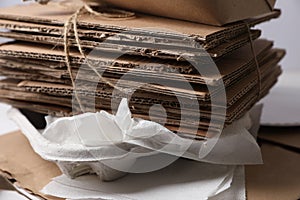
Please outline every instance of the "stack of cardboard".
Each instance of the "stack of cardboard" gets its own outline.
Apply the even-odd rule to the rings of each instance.
[[[149,110],[156,104],[161,104],[167,112],[167,120],[161,113],[159,109],[152,109],[151,120],[161,123],[171,130],[186,137],[201,138],[208,136],[208,127],[211,133],[220,132],[223,127],[223,118],[226,126],[230,124],[242,116],[272,88],[281,72],[278,64],[284,55],[284,50],[275,49],[271,41],[258,39],[262,31],[249,28],[259,23],[267,21],[280,15],[280,10],[274,10],[262,15],[233,23],[221,27],[135,13],[134,17],[119,19],[113,19],[94,15],[86,11],[80,14],[76,20],[76,28],[66,29],[66,24],[74,12],[57,3],[51,3],[46,6],[35,4],[17,6],[0,10],[0,36],[16,40],[0,45],[0,74],[7,78],[0,82],[0,99],[18,108],[28,109],[43,114],[50,114],[58,117],[75,115],[83,112],[93,112],[97,110],[103,110],[112,111],[112,98],[116,89],[113,85],[128,91],[137,85],[141,85],[130,98],[130,106],[135,117],[149,119]],[[87,60],[98,64],[93,66],[106,78],[101,78],[87,65]],[[74,98],[74,86],[72,82],[75,78],[79,86],[76,90],[76,94],[80,96],[81,102]],[[219,75],[208,71],[216,64]],[[225,88],[226,98],[222,99],[222,84]],[[66,56],[64,49],[67,45],[70,49],[70,53]],[[81,46],[88,59],[77,50]],[[65,61],[69,61],[72,69],[68,69]],[[200,73],[194,66],[200,64]],[[121,95],[115,95],[116,99],[121,100]],[[184,86],[187,81],[190,87]],[[65,36],[65,29],[69,32]],[[206,69],[207,74],[201,72]]]
[[[215,163],[210,164],[185,160],[181,160],[160,171],[139,176],[130,176],[110,183],[98,183],[94,176],[85,176],[72,180],[65,176],[58,177],[44,187],[54,176],[61,174],[58,168],[37,156],[23,136],[17,133],[3,137],[1,149],[6,160],[0,167],[0,175],[17,179],[21,186],[46,199],[53,199],[45,194],[71,199],[100,198],[119,199],[123,195],[125,199],[182,199],[188,196],[192,199],[198,199],[200,195],[204,195],[203,199],[245,199],[245,180],[244,167],[235,165],[256,164],[261,162],[260,150],[250,131],[254,136],[258,129],[258,116],[253,120],[249,111],[273,87],[281,73],[280,60],[285,56],[285,50],[273,48],[273,42],[265,39],[259,39],[262,31],[252,28],[257,24],[265,22],[280,16],[280,10],[273,10],[274,0],[240,1],[237,5],[234,1],[192,0],[154,1],[134,0],[104,0],[99,7],[99,0],[83,0],[92,7],[80,3],[79,7],[69,2],[51,2],[47,5],[29,4],[0,9],[0,37],[12,39],[12,42],[0,44],[0,75],[5,76],[0,82],[0,100],[20,109],[36,128],[27,128],[32,126],[24,116],[16,115],[14,120],[18,122],[36,152],[40,154],[30,138],[40,137],[40,132],[35,129],[44,129],[46,125],[43,116],[48,115],[59,117],[78,115],[83,112],[93,112],[103,110],[113,113],[115,108],[124,97],[128,98],[130,110],[134,117],[158,122],[173,132],[168,131],[168,138],[172,134],[184,141],[207,145],[210,138],[223,131],[222,137],[217,139],[225,141],[224,145],[219,145],[211,155],[219,161],[205,160],[200,161]],[[74,171],[83,166],[84,175],[94,173],[91,167],[87,168],[87,159],[81,163],[80,155],[76,154],[76,160],[50,160],[69,164]],[[63,146],[67,143],[64,139],[58,146],[61,150],[51,149],[51,155],[63,152]],[[59,138],[63,133],[73,143],[72,138],[60,129],[54,137]],[[25,152],[14,157],[16,145]],[[50,149],[48,137],[45,144],[39,144],[46,149]],[[244,159],[251,150],[253,159]],[[71,127],[63,127],[73,132],[79,132]],[[173,177],[167,173],[182,172]],[[127,122],[124,116],[117,118],[123,122]],[[48,122],[57,119],[48,116]],[[176,147],[175,151],[181,148],[179,142]],[[194,145],[188,149],[197,150]],[[218,175],[219,170],[227,172]],[[81,145],[71,143],[76,148]],[[134,143],[134,148],[141,143]],[[242,139],[248,142],[242,144]],[[11,176],[5,173],[11,171]],[[61,167],[62,173],[67,174]],[[44,130],[42,137],[46,135]]]

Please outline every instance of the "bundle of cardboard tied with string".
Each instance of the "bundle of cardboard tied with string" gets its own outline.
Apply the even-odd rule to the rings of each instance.
[[[214,1],[210,0],[125,0],[86,0],[68,1],[36,0],[37,2],[0,9],[0,36],[11,40],[0,45],[0,76],[5,76],[0,81],[0,101],[12,105],[8,115],[19,127],[30,144],[25,143],[22,135],[16,135],[6,143],[12,144],[3,154],[22,156],[15,158],[7,155],[7,161],[0,165],[0,171],[8,171],[10,179],[20,181],[20,185],[46,199],[57,197],[69,199],[186,199],[246,199],[244,165],[262,164],[262,155],[256,140],[262,107],[254,105],[266,95],[275,84],[282,71],[279,63],[285,54],[285,50],[273,48],[273,42],[266,39],[260,39],[261,30],[255,29],[256,25],[280,17],[280,10],[274,9],[275,0],[241,0],[237,2],[233,0]],[[35,184],[28,184],[28,173]],[[31,161],[18,166],[26,158]],[[48,178],[41,183],[39,176]],[[14,144],[22,144],[17,150]],[[22,155],[14,151],[22,149]],[[117,180],[126,175],[125,179]],[[60,177],[52,178],[62,173]]]
[[[62,117],[103,110],[113,112],[123,97],[128,99],[133,117],[155,121],[181,136],[189,138],[203,139],[217,133],[241,117],[269,92],[276,82],[281,72],[279,63],[285,54],[284,50],[273,48],[273,41],[258,39],[262,31],[252,28],[258,24],[279,17],[281,12],[273,8],[274,4],[267,4],[257,11],[228,21],[218,22],[217,17],[208,15],[213,12],[208,9],[203,12],[202,21],[191,20],[196,16],[179,17],[175,16],[158,17],[160,12],[147,14],[147,10],[138,10],[118,1],[108,1],[98,7],[96,1],[75,4],[67,1],[45,1],[46,5],[33,3],[0,9],[0,36],[15,40],[0,45],[0,74],[6,77],[0,84],[0,100],[16,107],[47,115]],[[185,4],[193,5],[193,1],[186,1]]]

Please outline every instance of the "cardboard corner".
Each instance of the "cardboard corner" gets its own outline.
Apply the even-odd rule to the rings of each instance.
[[[51,179],[57,176],[61,175],[61,173],[57,166],[53,163],[44,160],[34,152],[26,138],[20,131],[0,136],[0,156],[1,160],[0,165],[0,175],[3,182],[3,189],[15,190],[28,198],[30,195],[38,197],[49,200],[59,200],[59,198],[51,197],[46,196],[40,192],[43,187],[49,183]]]

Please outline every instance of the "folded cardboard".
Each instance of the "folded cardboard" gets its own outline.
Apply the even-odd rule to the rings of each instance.
[[[69,114],[63,114],[66,115],[70,115],[72,108],[71,99],[67,99],[63,97],[53,97],[45,95],[34,93],[18,92],[10,90],[5,90],[1,89],[0,92],[1,100],[6,101],[2,98],[11,99],[8,103],[9,103],[16,107],[21,108],[26,108],[34,111],[41,112],[47,114],[54,114],[58,116],[67,109],[62,109],[61,106],[66,105]],[[176,109],[169,108],[171,109],[166,109],[168,116],[172,118],[170,120],[169,117],[165,125],[174,126],[169,129],[176,131],[176,126],[182,125],[191,126],[198,126],[202,130],[206,130],[210,126],[215,126],[207,121],[202,119],[208,119],[212,116],[208,113],[206,116],[204,111],[201,117],[202,121],[198,124],[195,124],[197,120],[193,121],[191,115],[194,111],[187,111],[189,117],[187,119],[184,113],[181,109],[178,117],[176,113]],[[228,108],[227,113],[228,115],[226,121],[227,123],[231,123],[242,115],[246,110],[250,109],[253,104],[257,101],[257,89],[250,91],[251,95],[242,99],[243,101],[236,105],[232,107]],[[149,107],[145,106],[141,106],[137,103],[130,104],[134,107],[133,112],[135,116],[147,119]],[[109,99],[100,99],[102,98],[96,100],[96,102],[101,102],[100,105],[96,106],[97,110],[100,109],[108,109],[111,107],[103,105],[106,100],[108,106],[109,104]],[[274,83],[271,81],[271,85],[264,83],[263,88],[262,94],[266,95],[265,94]],[[28,103],[17,104],[14,100],[26,101]],[[276,80],[278,74],[275,74],[274,80]],[[200,136],[206,136],[202,131]],[[218,126],[216,123],[216,131],[218,131]],[[44,105],[44,110],[39,109]],[[89,102],[86,98],[83,102]],[[158,111],[158,123],[160,117]],[[216,121],[217,115],[213,116]],[[93,112],[94,107],[92,110],[85,110]],[[72,114],[75,114],[74,109]],[[249,101],[248,97],[251,97]],[[53,108],[54,105],[58,105]],[[87,108],[91,108],[88,105]],[[64,104],[63,100],[66,102]]]
[[[211,77],[210,82],[224,81],[226,87],[229,86],[233,87],[232,84],[238,80],[250,74],[254,74],[253,71],[256,71],[256,65],[250,55],[251,55],[250,47],[248,46],[217,62],[218,67],[221,72],[221,77]],[[70,81],[67,77],[63,78],[56,78],[52,76],[53,71],[51,68],[48,77],[45,72],[36,71],[36,73],[28,72],[27,69],[33,69],[36,65],[31,66],[30,64],[25,64],[22,62],[16,65],[17,61],[5,60],[2,59],[2,74],[12,78],[16,78],[28,80],[42,80],[54,83],[70,83]],[[2,45],[0,48],[0,54],[5,56],[30,58],[45,59],[54,58],[62,62],[64,58],[59,51],[50,50],[45,47],[38,47],[26,45],[15,43],[17,44],[12,44]],[[275,50],[270,52],[266,51],[270,46],[270,42],[258,40],[260,41],[255,42],[257,50],[259,50],[257,55],[260,59],[259,64],[263,66],[269,66],[268,62],[278,63],[285,53],[280,50]],[[189,95],[190,91],[186,89],[179,89],[165,86],[151,85],[145,86],[142,90],[152,93],[155,92],[168,95],[168,90],[175,91],[182,97],[194,97]],[[210,95],[218,95],[218,91],[210,91],[211,94],[207,93],[207,89],[204,87],[199,85],[195,85],[194,90],[191,95],[196,95],[201,100],[208,100]],[[121,85],[125,87],[130,87],[136,83],[134,82],[144,82],[146,77],[137,70],[137,75],[130,79],[120,81]],[[121,65],[136,66],[140,66],[147,65],[149,61],[153,66],[160,63],[154,63],[150,60],[144,60],[141,62],[128,61],[124,58]],[[97,83],[99,79],[94,73],[87,73],[82,77],[78,78],[87,81],[93,81],[94,78]],[[167,80],[181,81],[181,74],[164,73],[163,80],[166,76],[170,76]],[[154,84],[155,82],[153,78],[154,76],[156,81],[162,73],[160,72],[149,71],[149,78]],[[184,78],[194,79],[194,83],[196,83],[195,79],[199,80],[199,84],[205,84],[204,80],[201,80],[202,76],[196,75],[186,75]],[[232,91],[228,97],[229,104],[233,104],[235,98],[240,91],[236,91],[233,95]],[[114,83],[120,78],[116,76],[116,80],[108,77],[108,80]],[[72,60],[77,60],[81,61],[80,57],[74,56]],[[117,66],[112,69],[108,68],[113,73],[115,73]],[[117,60],[113,64],[120,65]],[[207,81],[210,77],[202,77]],[[251,88],[247,84],[242,86]],[[240,90],[245,92],[245,89],[241,88]],[[165,67],[172,67],[169,64]],[[277,53],[282,55],[276,56]],[[107,61],[104,57],[103,61]],[[120,66],[120,71],[123,69]],[[34,52],[39,52],[38,54]]]
[[[236,100],[238,100],[238,96],[243,96],[242,94],[246,93],[250,89],[256,85],[257,85],[256,74],[257,74],[256,69],[254,72],[248,73],[247,71],[247,75],[240,76],[244,80],[241,82],[249,83],[244,85],[239,83],[237,87],[236,84],[231,84],[228,86],[229,90],[227,92],[227,97],[229,105],[233,105]],[[19,79],[30,80],[36,80],[38,76],[42,76],[42,80],[45,76],[45,75],[38,72],[34,73],[32,70],[29,74],[26,68],[24,69],[17,70],[13,67],[12,69],[4,66],[1,67],[1,74],[13,78],[17,78],[19,72]],[[266,58],[268,58],[265,63],[264,62],[261,66],[262,79],[271,72],[269,72],[268,68],[277,64],[280,60],[284,54],[284,52],[280,50],[275,50],[268,53]],[[155,98],[159,97],[152,92],[155,91],[160,94],[168,95],[167,91],[170,89],[173,91],[176,91],[176,88],[161,87],[161,86],[158,87],[150,84],[149,86],[139,89],[144,92],[148,92],[148,97],[152,96]],[[207,92],[206,90],[198,89],[198,91],[193,91],[200,100],[206,99],[201,96]],[[101,86],[100,95],[105,89],[108,93],[111,93],[110,88],[105,86]],[[121,81],[123,84],[128,85],[134,84],[135,81],[129,80]],[[83,80],[88,81],[92,79],[94,75],[90,75]],[[181,89],[176,92],[184,92],[188,93],[190,91]],[[272,59],[270,59],[270,55],[279,54]],[[207,96],[212,95],[218,95],[218,93],[214,93],[210,94],[206,94]],[[43,80],[49,82],[50,77],[49,77]],[[62,79],[57,79],[58,84]],[[114,83],[114,79],[108,79]],[[140,98],[146,95],[140,94]],[[252,66],[253,70],[257,67]],[[24,77],[22,79],[21,76],[23,73]],[[167,100],[167,96],[163,99]],[[234,79],[233,82],[237,82]],[[85,89],[89,89],[86,86]],[[45,84],[43,84],[46,88]],[[93,92],[91,88],[91,92]],[[173,96],[172,94],[169,95]]]
[[[95,111],[94,107],[90,110],[91,103],[96,100],[96,109],[105,109],[110,111],[113,88],[103,80],[98,84],[99,78],[89,69],[83,70],[83,76],[78,73],[87,60],[77,50],[76,45],[83,46],[86,53],[97,45],[101,47],[97,49],[102,55],[89,58],[89,62],[98,64],[97,69],[106,70],[104,77],[112,84],[119,83],[119,87],[129,91],[137,85],[143,84],[131,99],[131,106],[135,115],[147,119],[149,110],[153,104],[160,104],[164,106],[168,117],[166,126],[176,131],[182,120],[186,129],[192,126],[198,126],[201,134],[212,124],[215,131],[220,131],[223,125],[222,120],[225,116],[227,125],[240,117],[265,95],[276,82],[281,70],[278,64],[285,52],[281,50],[271,49],[272,43],[264,40],[252,41],[261,35],[259,30],[249,30],[254,25],[279,16],[281,11],[276,10],[244,21],[233,23],[224,27],[218,27],[140,14],[134,18],[112,19],[96,16],[86,12],[80,13],[76,23],[80,42],[76,41],[74,30],[69,30],[67,42],[71,44],[69,56],[73,71],[68,75],[65,62],[66,56],[63,47],[65,46],[64,27],[76,11],[67,8],[58,2],[54,2],[47,6],[31,4],[0,9],[0,26],[10,32],[0,32],[0,36],[22,40],[0,45],[0,74],[18,82],[2,82],[1,99],[19,108],[25,108],[45,114],[53,114],[57,116],[65,116],[77,114],[86,111]],[[189,58],[202,64],[211,72],[212,56],[221,70],[221,76],[215,73],[211,75],[201,75],[187,62]],[[80,83],[78,94],[84,98],[84,104],[79,105],[71,99],[74,91],[71,83],[75,76]],[[227,111],[221,96],[220,83],[224,83],[227,94]],[[159,110],[153,110],[153,116],[159,123],[164,121]],[[173,92],[186,101],[182,106],[178,101]],[[124,80],[119,79],[124,75],[132,71],[136,72]],[[192,103],[193,100],[199,102],[201,109],[201,120],[199,121],[198,103]],[[182,83],[186,82],[185,77],[192,87],[188,89]],[[199,45],[204,45],[209,54],[199,49]],[[94,91],[89,85],[94,83],[98,83]],[[216,114],[211,111],[211,107],[216,107]],[[120,57],[120,53],[131,51]],[[152,30],[146,27],[160,27]],[[165,83],[172,83],[172,86],[165,86]],[[245,46],[250,40],[253,44]],[[82,110],[83,105],[89,109]],[[209,92],[207,86],[212,86]],[[210,102],[216,97],[216,102]],[[115,61],[114,56],[119,58]]]
[[[237,2],[233,0],[225,0],[221,1],[215,0],[164,0],[166,1],[154,0],[150,1],[144,0],[125,0],[127,1],[119,0],[84,0],[85,2],[94,4],[98,3],[101,5],[105,4],[108,6],[112,6],[138,12],[148,13],[150,14],[178,19],[207,24],[218,25],[222,25],[246,19],[251,17],[270,12],[273,10],[275,4],[275,0],[252,0],[251,2],[246,0],[241,0]]]
[[[67,116],[71,114],[78,114],[80,110],[71,112],[73,90],[71,86],[69,77],[62,77],[53,73],[55,69],[40,65],[37,65],[38,61],[32,62],[35,59],[46,60],[54,65],[56,61],[60,67],[64,59],[63,52],[55,49],[50,49],[51,46],[41,46],[30,43],[16,43],[11,43],[0,45],[0,53],[3,57],[0,61],[3,63],[1,67],[1,74],[14,79],[25,80],[19,84],[19,82],[11,83],[7,84],[2,81],[1,98],[19,108],[27,108],[26,101],[35,104],[31,109],[47,114],[51,114]],[[205,88],[199,86],[206,82],[210,77],[204,77],[200,83],[195,82],[196,91],[190,91],[185,89],[169,87],[151,84],[139,89],[131,99],[134,114],[142,118],[147,118],[149,109],[153,104],[158,103],[163,105],[166,109],[169,118],[167,122],[166,126],[171,126],[175,131],[183,119],[185,126],[199,126],[200,131],[207,130],[211,119],[219,121],[224,117],[223,113],[211,115],[210,107],[214,106],[223,111],[222,106],[217,104],[211,105],[210,100],[211,95],[218,97],[218,90],[209,93]],[[210,81],[224,81],[226,86],[228,105],[226,119],[227,124],[231,123],[241,116],[257,102],[258,98],[258,82],[256,65],[252,56],[250,45],[249,45],[217,61],[217,64],[222,74],[220,78],[212,77]],[[256,40],[254,44],[256,55],[259,61],[262,81],[261,86],[261,98],[268,93],[268,91],[276,81],[278,76],[281,72],[277,65],[284,55],[284,51],[274,49],[270,50],[272,43],[264,40]],[[85,98],[84,102],[94,102],[93,95],[96,94],[96,109],[111,109],[110,101],[112,93],[112,88],[102,83],[98,84],[98,89],[95,91],[90,88],[86,81],[90,82],[94,76],[97,83],[99,79],[94,74],[86,73],[87,75],[83,80],[85,81],[82,89],[77,92]],[[121,64],[116,64],[118,65],[121,72],[126,63],[129,66],[141,66],[148,62],[152,62],[152,64],[158,64],[163,61],[158,59],[155,63],[150,59],[140,61],[136,58],[132,59],[129,56],[121,58]],[[139,79],[140,74],[138,73],[133,79],[120,81],[122,87],[129,88],[143,81],[144,75]],[[194,112],[195,106],[189,99],[194,97],[189,95],[194,95],[198,98],[201,109],[201,117],[202,121],[195,123],[195,117],[199,114]],[[176,91],[181,97],[186,98],[186,102],[181,109],[173,93],[169,91]],[[77,52],[72,52],[71,57],[72,61],[78,64],[83,63],[82,57]],[[153,113],[159,123],[161,120],[160,111],[153,110]],[[174,81],[179,81],[168,71],[165,75],[173,78]],[[194,74],[187,74],[192,79],[197,76],[201,81],[201,76]],[[109,58],[102,57],[103,63],[110,63]],[[110,82],[115,83],[119,79],[109,78]],[[89,109],[91,105],[88,103],[86,111],[94,111]],[[20,63],[12,58],[22,58]],[[216,130],[221,126],[214,122]],[[59,106],[60,110],[56,106],[55,110],[51,104]],[[117,67],[110,70],[113,74]],[[157,77],[154,80],[149,76],[154,84]],[[30,63],[25,63],[28,58]],[[157,74],[150,71],[152,75]],[[29,80],[35,80],[35,82],[27,81]],[[48,73],[46,69],[50,69]],[[57,69],[61,71],[64,69]],[[60,85],[57,83],[64,83]]]
[[[238,100],[257,85],[257,77],[256,79],[257,71],[253,71],[246,75],[241,76],[242,80],[234,83],[226,87],[227,94],[227,98],[228,106],[231,106]],[[184,92],[188,93],[191,91],[181,89],[164,87],[157,87],[156,85],[148,84],[148,86],[143,87],[136,91],[134,97],[138,102],[138,99],[146,98],[150,98],[163,101],[161,102],[171,102],[175,100],[173,93],[168,94],[168,90],[176,91],[180,96],[184,97],[184,94],[180,95],[180,92]],[[56,83],[50,83],[49,81],[50,77],[47,79],[42,80],[48,83],[30,82],[24,82],[19,85],[33,91],[34,89],[43,88],[49,88],[52,94],[62,89],[67,90],[71,90],[70,85],[68,86],[59,85]],[[92,98],[94,93],[99,97],[107,97],[111,96],[113,88],[103,85],[103,83],[98,83],[101,85],[94,92],[94,88],[88,84],[84,87],[78,85],[78,93],[84,93]],[[276,72],[275,67],[277,63],[282,59],[283,53],[281,50],[276,50],[269,52],[270,55],[279,54],[278,57],[269,60],[261,66],[261,74],[263,81],[267,75],[268,76],[272,74],[272,72]],[[24,80],[37,80],[35,76],[40,76],[40,74],[26,71],[7,68],[5,67],[0,67],[1,69],[0,75],[1,74],[11,78],[17,78],[16,74],[20,73],[19,79]],[[218,92],[214,92],[211,94],[206,94],[209,91],[205,90],[201,90],[203,91],[199,90],[194,92],[199,101],[204,101],[199,103],[203,106],[208,106],[212,105],[208,102],[205,103],[206,99],[202,97],[203,92],[206,96],[214,95],[218,96]],[[120,81],[125,85],[134,85],[135,81],[129,80],[124,81]],[[72,96],[72,90],[69,92],[65,92],[65,96]],[[92,79],[93,75],[91,75],[83,81],[89,81],[88,78]],[[113,79],[108,79],[113,83],[116,81]],[[185,108],[192,107],[192,105],[186,105]],[[190,102],[188,98],[186,102]],[[21,75],[24,75],[22,79]],[[41,77],[45,77],[42,74]],[[56,86],[59,89],[55,89]],[[218,106],[215,103],[214,106]],[[56,93],[58,96],[58,92]],[[189,97],[188,95],[185,97]]]
[[[134,81],[140,76],[144,78],[137,80],[142,81],[146,78],[154,79],[153,78],[168,80],[186,80],[192,83],[205,84],[213,84],[223,80],[225,86],[229,85],[245,73],[245,75],[256,69],[255,63],[250,45],[248,45],[216,61],[216,65],[221,75],[216,74],[206,75],[201,75],[189,62],[166,61],[159,59],[144,58],[131,56],[124,56],[117,59],[113,59],[104,55],[101,57],[96,57],[90,56],[88,60],[95,60],[95,67],[108,72],[108,76],[116,75],[122,76],[128,72],[134,76]],[[3,66],[25,70],[30,69],[39,68],[39,72],[43,66],[43,68],[48,70],[53,80],[53,67],[64,68],[64,71],[58,71],[65,74],[64,78],[59,77],[56,79],[60,82],[69,76],[65,66],[65,56],[61,48],[54,48],[49,45],[44,45],[42,46],[31,43],[14,42],[0,45],[0,55],[3,56],[0,62]],[[266,57],[267,51],[272,47],[272,42],[264,40],[258,40],[253,43],[254,47],[254,55],[261,61]],[[83,70],[87,70],[90,68],[84,67],[85,61],[80,54],[72,50],[70,56],[73,70],[75,73],[78,69]],[[94,75],[92,74],[87,72],[88,75]],[[39,61],[43,59],[43,63]],[[45,75],[44,73],[40,75]]]
[[[105,45],[112,45],[116,43],[138,43],[151,45],[152,49],[163,44],[164,48],[169,47],[169,49],[161,51],[154,49],[149,50],[152,57],[158,56],[172,56],[172,51],[170,52],[170,48],[174,50],[179,50],[183,48],[190,48],[196,45],[203,45],[205,50],[212,49],[221,46],[210,53],[214,57],[218,57],[241,46],[249,41],[249,28],[257,24],[280,16],[280,11],[276,10],[267,14],[257,17],[249,19],[245,22],[241,22],[229,25],[225,27],[217,27],[176,20],[161,18],[152,16],[142,15],[132,19],[120,20],[112,20],[86,14],[79,17],[78,22],[78,28],[79,36],[86,39],[91,38],[88,47],[95,46],[95,40],[103,42],[105,39]],[[63,33],[63,26],[70,17],[71,13],[63,7],[54,3],[47,6],[42,6],[37,4],[33,4],[0,9],[0,27],[14,31],[20,31],[28,37],[22,36],[23,39],[29,40],[28,38],[45,41],[52,42],[61,42],[61,36]],[[37,34],[36,33],[49,35],[47,40],[45,37],[32,36]],[[255,31],[253,38],[259,37],[259,32]],[[49,37],[55,38],[55,41],[50,41]],[[173,57],[179,53],[173,51]],[[141,52],[147,54],[148,49]],[[125,51],[131,45],[126,45]],[[196,50],[199,55],[199,47],[195,49]],[[30,14],[24,10],[31,10]],[[72,34],[69,39],[72,40]]]
[[[182,55],[186,54],[190,54],[192,58],[192,52],[196,55],[204,54],[202,56],[209,55],[214,58],[217,58],[225,55],[243,46],[249,42],[249,37],[251,36],[252,40],[257,39],[260,35],[260,30],[252,30],[250,36],[248,32],[232,39],[229,39],[225,42],[214,48],[207,50],[207,54],[205,53],[200,53],[203,51],[202,47],[196,48],[194,50],[188,47],[185,48],[173,46],[159,45],[160,44],[151,45],[144,43],[138,43],[132,40],[131,44],[127,42],[121,42],[121,44],[111,44],[106,42],[82,39],[80,42],[80,46],[83,48],[92,49],[97,48],[97,50],[109,51],[121,54],[124,54],[124,52],[129,55],[143,56],[156,58],[169,59],[174,59],[178,60],[182,59]],[[60,36],[55,37],[46,35],[40,35],[29,33],[24,34],[23,32],[8,32],[0,32],[0,37],[4,37],[18,40],[23,41],[39,43],[50,44],[54,46],[64,46],[64,39]],[[69,39],[71,46],[77,47],[78,45],[75,39]]]
[[[135,57],[123,57],[113,60],[108,57],[94,58],[92,57],[88,59],[100,63],[94,66],[102,70],[108,71],[108,77],[117,74],[123,75],[130,71],[135,80],[143,81],[148,76],[151,81],[153,77],[165,80],[174,80],[181,81],[183,77],[185,82],[187,80],[192,83],[205,84],[215,83],[220,81],[224,81],[225,87],[229,85],[240,77],[256,69],[256,68],[250,45],[238,50],[231,55],[225,57],[217,61],[216,64],[220,72],[220,76],[213,74],[209,76],[203,76],[199,74],[191,64],[187,63],[169,61],[169,62],[157,59],[147,59]],[[0,62],[3,67],[23,69],[25,73],[27,69],[31,69],[44,67],[45,71],[47,68],[48,62],[52,62],[52,66],[56,60],[58,66],[62,66],[65,59],[64,54],[59,48],[54,49],[50,46],[41,46],[30,43],[22,43],[18,42],[16,43],[1,44],[0,51],[1,56],[5,56]],[[272,43],[265,40],[259,40],[254,43],[256,57],[264,62],[266,56],[267,50],[271,47]],[[79,53],[71,52],[71,58],[72,64],[78,64],[74,66],[75,73],[79,67],[84,64],[84,60]],[[53,81],[61,82],[66,81],[67,76],[66,69],[62,72],[65,74],[65,80],[60,76],[55,79],[54,76],[53,69],[49,69],[49,73],[41,72],[42,77],[49,75],[49,79],[53,79]],[[40,63],[38,67],[36,64],[30,64],[32,58],[42,60],[46,63]],[[17,62],[19,58],[26,58],[26,61]],[[92,81],[94,76],[87,79]],[[84,70],[86,70],[86,67],[80,67]],[[95,75],[87,72],[90,76]],[[94,79],[98,82],[98,77]],[[180,74],[176,73],[178,70]]]
[[[127,35],[128,33],[140,35],[142,33],[146,36],[151,36],[161,38],[167,38],[169,37],[180,44],[186,41],[184,38],[189,36],[200,42],[211,42],[219,38],[223,38],[223,41],[238,36],[239,34],[248,32],[248,28],[247,23],[251,27],[263,22],[279,17],[281,13],[280,10],[275,10],[266,14],[258,16],[245,20],[245,22],[238,22],[223,27],[219,27],[193,23],[179,20],[175,20],[147,15],[138,15],[134,18],[130,19],[122,19],[118,20],[99,17],[87,14],[82,16],[78,20],[78,30],[81,35],[85,37],[105,38],[117,33],[119,33]],[[3,28],[22,31],[39,32],[54,35],[62,35],[64,32],[63,26],[73,13],[67,9],[54,2],[46,6],[35,4],[19,5],[7,8],[0,8],[0,27]],[[152,32],[149,28],[157,28],[162,31]],[[107,31],[108,35],[105,34]]]

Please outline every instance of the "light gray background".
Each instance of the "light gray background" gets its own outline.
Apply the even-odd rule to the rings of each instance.
[[[263,37],[270,39],[275,41],[275,46],[287,49],[287,57],[283,60],[282,65],[286,74],[285,76],[288,78],[289,74],[299,74],[300,77],[300,44],[299,40],[300,34],[300,0],[278,0],[276,7],[281,8],[283,13],[280,19],[271,21],[270,23],[266,23],[257,27],[263,30]],[[17,129],[17,127],[6,117],[6,113],[9,108],[9,106],[0,103],[0,134],[4,134]],[[17,200],[20,199],[25,199],[20,196],[18,197],[16,193],[9,192],[0,190],[0,200],[13,199]],[[21,0],[0,0],[0,7],[2,7],[18,3],[21,3]]]

